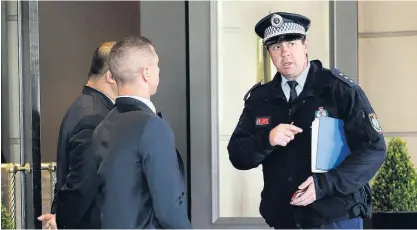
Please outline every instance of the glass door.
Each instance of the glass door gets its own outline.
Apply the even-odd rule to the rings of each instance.
[[[34,228],[41,228],[41,223],[35,219],[41,214],[41,186],[40,177],[41,173],[40,154],[40,124],[39,101],[39,76],[38,5],[38,1],[1,1],[1,142],[2,160],[1,169],[2,191],[1,195],[2,211],[2,227],[17,229]],[[7,221],[3,221],[3,216],[7,212]]]
[[[275,67],[271,66],[254,31],[254,27],[258,20],[270,12],[283,11],[303,14],[312,19],[312,25],[308,33],[309,45],[309,59],[320,59],[326,68],[336,67],[355,79],[356,75],[357,42],[357,1],[212,1],[208,2],[198,1],[189,1],[188,16],[193,19],[188,22],[189,35],[189,55],[190,91],[190,150],[191,192],[192,200],[191,207],[193,228],[263,228],[268,227],[259,213],[259,206],[263,182],[262,167],[246,171],[239,171],[232,166],[228,158],[227,145],[238,120],[244,104],[243,97],[252,86],[261,80],[269,81],[276,72]]]

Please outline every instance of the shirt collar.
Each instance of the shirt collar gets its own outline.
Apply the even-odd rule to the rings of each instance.
[[[308,62],[308,64],[304,71],[301,73],[299,77],[298,76],[296,80],[295,80],[301,88],[303,88],[305,84],[310,67],[310,62]],[[281,85],[283,86],[289,81],[286,78],[281,75],[282,80],[281,81]]]
[[[155,113],[156,113],[156,109],[153,103],[148,99],[142,97],[132,96],[119,96],[119,98],[124,97],[128,97],[136,99],[144,103]]]

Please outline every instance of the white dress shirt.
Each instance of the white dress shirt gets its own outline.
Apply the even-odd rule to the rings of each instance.
[[[305,84],[310,67],[310,63],[308,61],[308,65],[306,68],[296,80],[295,80],[298,84],[295,89],[296,89],[297,95],[298,96],[300,95],[302,91]],[[281,83],[282,89],[286,97],[287,101],[289,100],[290,94],[291,89],[287,82],[289,81],[285,78],[285,77],[281,75],[282,78]]]

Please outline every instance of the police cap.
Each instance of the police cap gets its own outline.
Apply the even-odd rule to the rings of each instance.
[[[300,39],[306,36],[306,33],[309,28],[311,22],[310,19],[302,15],[292,13],[280,12],[276,12],[270,14],[262,19],[256,24],[255,29],[256,34],[263,39],[263,42],[265,46],[278,42],[283,41],[287,41]]]

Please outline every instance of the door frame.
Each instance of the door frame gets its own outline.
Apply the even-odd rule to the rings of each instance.
[[[24,192],[22,196],[22,228],[35,229],[42,229],[42,223],[36,219],[41,215],[42,205],[41,186],[41,171],[40,128],[40,87],[39,80],[40,76],[39,63],[39,24],[38,1],[19,1],[19,51],[19,63],[20,97],[21,115],[21,165],[29,163],[31,167],[31,172],[22,177],[21,185]]]
[[[217,140],[217,104],[217,42],[217,12],[216,1],[190,1],[188,8],[188,17],[193,19],[188,21],[189,39],[189,49],[190,126],[190,143],[191,213],[193,228],[268,228],[263,219],[258,217],[248,218],[231,218],[219,217],[219,180]],[[338,67],[353,79],[357,79],[358,74],[357,59],[358,50],[357,35],[357,1],[342,2],[338,1],[330,1],[330,64],[329,68]]]

